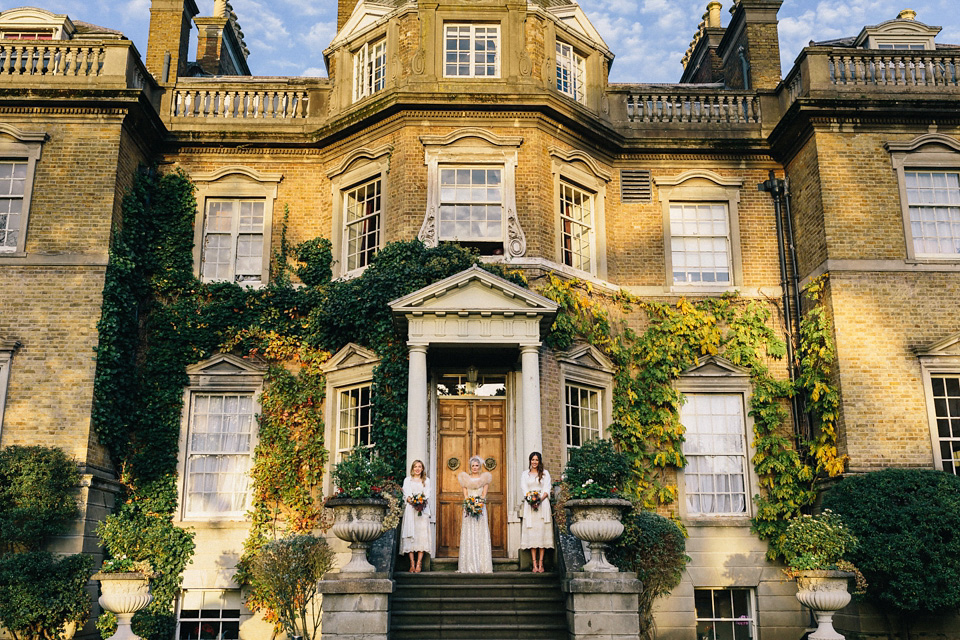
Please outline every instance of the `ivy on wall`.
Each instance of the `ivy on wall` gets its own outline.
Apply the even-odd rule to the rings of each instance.
[[[812,304],[801,325],[800,374],[795,382],[772,375],[769,364],[785,357],[786,347],[771,326],[771,310],[766,304],[732,295],[693,301],[682,298],[674,304],[645,301],[621,291],[614,295],[598,293],[588,283],[549,276],[540,293],[559,304],[559,311],[546,342],[555,349],[566,349],[576,340],[584,340],[607,352],[615,364],[612,437],[633,460],[633,496],[649,509],[670,505],[678,496],[670,471],[686,466],[682,448],[684,430],[678,417],[683,398],[673,382],[703,356],[719,355],[749,372],[751,381],[750,414],[753,419],[755,453],[752,460],[762,492],[753,498],[757,505],[753,531],[770,542],[769,557],[781,556],[779,546],[787,521],[814,503],[816,479],[841,474],[846,459],[837,453],[835,425],[839,397],[829,381],[834,354],[830,340],[832,329],[821,303],[823,280],[812,282],[806,293]],[[808,406],[816,421],[815,437],[797,447],[787,422],[789,398],[796,392],[811,398]]]

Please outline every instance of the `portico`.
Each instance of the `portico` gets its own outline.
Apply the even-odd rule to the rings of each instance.
[[[492,490],[504,498],[501,505],[491,504],[491,525],[504,527],[506,554],[515,558],[518,540],[515,491],[511,490],[529,452],[542,450],[539,355],[541,327],[556,314],[556,303],[476,266],[389,303],[398,320],[406,323],[409,359],[406,467],[416,459],[424,460],[434,480],[435,523],[441,547],[454,535],[457,511],[436,497],[456,495],[455,477],[465,466],[467,454],[480,455],[496,478]],[[443,424],[462,424],[462,438],[455,435],[440,441],[440,425],[448,418],[438,417],[438,406],[455,400],[473,403],[464,410],[464,419],[451,418]],[[462,385],[436,383],[444,373],[461,370],[473,379]],[[496,362],[496,384],[485,398],[478,372],[491,372]]]

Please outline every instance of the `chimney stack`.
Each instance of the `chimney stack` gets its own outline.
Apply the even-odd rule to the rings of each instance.
[[[152,0],[146,59],[146,66],[148,70],[159,83],[174,83],[177,77],[183,74],[186,67],[190,33],[192,19],[199,13],[195,0]],[[168,55],[170,63],[166,72],[164,62]]]
[[[250,75],[247,59],[249,51],[246,47],[236,14],[228,0],[216,0],[214,4],[214,15],[209,17],[195,18],[195,22],[198,28],[198,36],[197,63],[204,72],[211,75]]]
[[[359,1],[360,0],[338,0],[337,32],[339,32],[349,18]]]

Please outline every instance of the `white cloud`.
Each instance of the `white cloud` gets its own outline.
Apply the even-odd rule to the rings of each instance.
[[[326,68],[310,67],[303,70],[300,75],[303,77],[327,77]]]
[[[330,43],[336,34],[336,21],[327,22],[325,21],[313,24],[307,32],[300,36],[300,40],[312,51],[318,53],[323,51]]]

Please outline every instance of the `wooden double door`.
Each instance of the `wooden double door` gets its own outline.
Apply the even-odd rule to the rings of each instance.
[[[484,469],[492,474],[493,480],[487,492],[487,510],[491,535],[493,557],[507,557],[506,541],[507,537],[505,440],[506,418],[506,401],[501,398],[439,398],[438,403],[438,470],[437,557],[458,557],[463,495],[457,476],[462,471],[469,473],[469,458],[475,454],[484,460]]]

